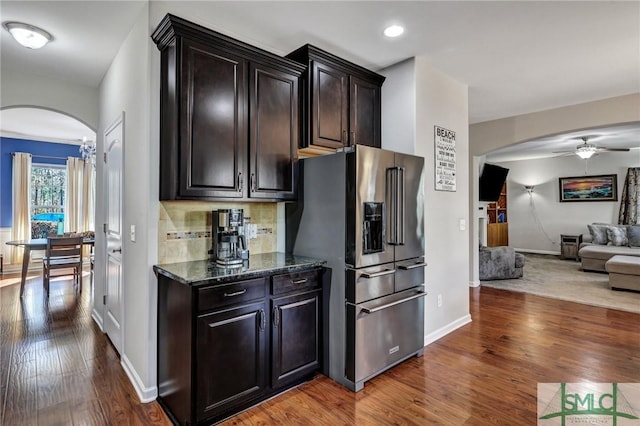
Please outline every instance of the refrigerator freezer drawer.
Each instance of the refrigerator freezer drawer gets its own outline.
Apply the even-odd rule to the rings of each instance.
[[[362,386],[362,382],[383,371],[390,366],[421,350],[424,345],[424,299],[425,293],[422,286],[414,289],[357,305],[347,303],[347,333],[346,378],[356,384],[356,390]]]
[[[425,283],[425,270],[426,264],[423,257],[409,260],[400,261],[395,263],[396,274],[395,275],[395,292],[397,292],[422,285]]]
[[[346,281],[345,294],[347,302],[355,304],[393,294],[394,292],[394,278],[397,271],[396,270],[393,263],[390,263],[356,270],[352,269],[346,269]]]

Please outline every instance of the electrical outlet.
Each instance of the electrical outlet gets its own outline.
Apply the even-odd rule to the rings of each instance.
[[[440,294],[438,294],[437,299],[437,305],[438,307],[442,307],[442,295]]]
[[[257,231],[258,227],[257,224],[256,224],[251,223],[246,225],[247,230],[246,228],[245,232],[247,233],[247,239],[256,239],[257,237]]]

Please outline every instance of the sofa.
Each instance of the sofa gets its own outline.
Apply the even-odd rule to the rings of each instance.
[[[523,268],[525,263],[525,259],[524,255],[515,252],[514,248],[503,246],[498,247],[481,247],[479,251],[479,280],[491,280],[521,278],[523,275]]]
[[[605,266],[608,260],[617,255],[628,256],[640,256],[640,225],[618,225],[598,223],[594,223],[587,226],[590,235],[585,236],[578,252],[581,262],[582,270],[589,271],[607,272]]]

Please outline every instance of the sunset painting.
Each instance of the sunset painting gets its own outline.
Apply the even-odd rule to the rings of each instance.
[[[617,175],[600,175],[596,176],[568,177],[559,178],[560,202],[575,201],[617,201]]]

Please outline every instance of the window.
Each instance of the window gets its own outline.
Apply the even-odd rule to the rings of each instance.
[[[58,221],[64,221],[64,206],[65,190],[66,168],[62,165],[54,165],[36,164],[32,166],[31,183],[31,209],[32,231],[32,238],[44,238],[51,233],[56,233]]]

